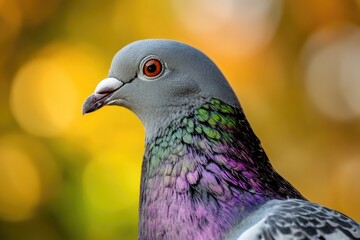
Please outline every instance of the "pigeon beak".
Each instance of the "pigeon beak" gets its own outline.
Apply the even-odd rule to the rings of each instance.
[[[108,105],[111,101],[111,97],[115,91],[116,91],[121,88],[124,84],[124,83],[119,80],[115,78],[107,78],[103,80],[97,85],[97,86],[94,93],[86,99],[85,103],[83,104],[82,113],[85,114],[95,111],[106,105]]]

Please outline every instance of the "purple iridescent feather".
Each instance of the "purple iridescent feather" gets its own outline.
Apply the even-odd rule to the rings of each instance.
[[[300,193],[278,174],[273,169],[258,139],[253,132],[241,109],[234,108],[216,99],[213,99],[179,119],[175,119],[167,128],[159,129],[158,134],[152,139],[148,140],[143,162],[140,207],[139,239],[222,239],[227,232],[251,212],[270,199],[303,198]]]

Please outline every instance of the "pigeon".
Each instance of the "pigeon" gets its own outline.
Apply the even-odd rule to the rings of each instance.
[[[117,52],[112,61],[108,77],[100,82],[91,96],[87,98],[83,106],[83,114],[89,113],[109,104],[128,108],[139,117],[146,130],[145,149],[142,165],[140,195],[138,240],[174,240],[181,239],[210,240],[231,239],[246,240],[289,239],[360,239],[360,226],[358,222],[336,211],[308,201],[286,180],[274,170],[259,140],[253,131],[232,88],[217,66],[203,53],[195,48],[180,42],[171,40],[150,39],[132,42]]]

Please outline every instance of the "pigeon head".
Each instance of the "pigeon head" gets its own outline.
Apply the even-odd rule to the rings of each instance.
[[[217,67],[208,57],[198,50],[188,45],[179,42],[167,40],[140,40],[132,43],[126,46],[117,53],[113,59],[108,77],[100,82],[96,88],[94,93],[88,98],[84,104],[83,109],[84,114],[97,110],[106,105],[116,105],[126,107],[135,113],[147,128],[162,119],[166,118],[171,112],[190,104],[198,99],[205,98],[217,98],[228,104],[235,106],[239,105],[237,98],[225,78]]]

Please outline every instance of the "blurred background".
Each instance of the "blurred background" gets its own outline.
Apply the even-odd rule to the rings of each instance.
[[[144,143],[144,130],[139,120],[128,110],[116,107],[107,107],[89,115],[81,116],[81,107],[86,97],[91,94],[99,81],[106,77],[113,55],[127,43],[144,38],[167,38],[182,41],[201,49],[219,66],[235,90],[255,131],[261,140],[275,168],[301,191],[308,199],[340,211],[360,221],[360,0],[308,0],[296,1],[274,0],[182,0],[160,1],[142,0],[135,1],[115,0],[0,0],[0,239],[41,239],[72,239],[89,240],[136,239],[140,172]]]

